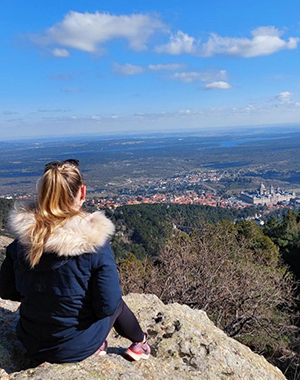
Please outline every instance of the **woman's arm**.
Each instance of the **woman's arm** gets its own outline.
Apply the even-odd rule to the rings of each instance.
[[[120,286],[118,273],[112,251],[109,242],[103,247],[101,248],[99,253],[96,253],[94,259],[98,268],[93,273],[92,281],[93,307],[98,318],[103,318],[112,315],[118,307],[122,294]]]
[[[15,279],[14,266],[14,261],[12,256],[12,252],[16,249],[17,242],[15,241],[9,245],[6,250],[6,257],[1,267],[0,272],[0,297],[3,299],[8,299],[14,301],[21,301],[20,293],[16,289]]]

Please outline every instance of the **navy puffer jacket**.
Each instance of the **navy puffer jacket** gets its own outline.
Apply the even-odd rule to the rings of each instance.
[[[47,241],[40,263],[31,270],[26,257],[26,248],[29,244],[29,228],[35,221],[33,212],[26,209],[20,209],[13,212],[11,216],[11,224],[17,238],[7,249],[7,253],[0,272],[0,296],[5,299],[9,299],[21,302],[19,322],[17,326],[17,335],[31,356],[40,362],[74,362],[82,360],[91,355],[99,348],[108,333],[109,323],[109,316],[115,312],[121,299],[121,291],[116,266],[109,242],[109,237],[114,233],[114,226],[102,213],[84,214],[73,217],[62,227],[56,229]]]

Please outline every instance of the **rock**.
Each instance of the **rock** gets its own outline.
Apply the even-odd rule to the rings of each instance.
[[[0,268],[4,260],[6,252],[5,249],[13,240],[12,238],[2,235],[0,230]]]
[[[13,240],[13,239],[4,235],[0,235],[0,249],[3,249],[7,247]]]
[[[252,352],[249,348],[230,338],[210,321],[205,312],[198,310],[193,310],[187,306],[176,304],[164,305],[155,295],[131,294],[123,298],[136,315],[142,326],[149,334],[149,340],[152,350],[152,355],[150,359],[134,363],[127,361],[122,355],[129,342],[112,331],[108,337],[109,345],[108,354],[104,356],[94,355],[79,363],[73,364],[52,364],[46,363],[34,368],[34,363],[26,356],[13,331],[17,318],[17,311],[18,303],[0,300],[0,318],[1,322],[0,333],[0,378],[4,380],[12,379],[65,380],[117,379],[126,380],[171,379],[190,380],[194,379],[209,380],[281,380],[286,379],[279,369],[273,366],[262,357]]]

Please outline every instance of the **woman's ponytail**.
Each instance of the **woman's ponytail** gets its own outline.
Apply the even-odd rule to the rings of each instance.
[[[78,167],[68,162],[57,162],[52,166],[46,170],[41,179],[39,186],[37,207],[35,211],[35,218],[36,222],[30,232],[30,242],[29,261],[32,268],[38,264],[43,253],[44,246],[54,229],[62,225],[71,217],[77,215],[80,211],[74,202],[80,188],[83,184],[83,179],[80,171]]]

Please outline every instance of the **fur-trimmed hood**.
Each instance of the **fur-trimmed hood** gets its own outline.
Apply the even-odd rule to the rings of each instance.
[[[54,252],[59,256],[75,256],[87,253],[95,252],[99,248],[105,245],[106,241],[113,235],[115,228],[112,222],[105,216],[103,212],[98,211],[91,214],[83,213],[75,216],[70,219],[62,226],[55,229],[48,239],[44,248],[44,252]],[[26,247],[30,247],[30,229],[36,222],[32,207],[17,206],[11,213],[9,218],[10,228],[20,242]]]

